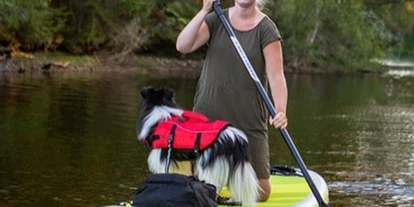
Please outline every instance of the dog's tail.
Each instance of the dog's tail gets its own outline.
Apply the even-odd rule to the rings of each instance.
[[[228,187],[231,194],[233,200],[242,202],[243,206],[255,206],[258,196],[259,187],[257,179],[256,174],[249,162],[245,162],[243,163],[239,163],[235,168],[233,172],[230,176]]]
[[[162,155],[162,149],[152,149],[147,160],[148,165],[150,172],[155,173],[153,174],[165,173],[165,170],[166,160]]]
[[[250,160],[248,152],[248,143],[246,135],[240,130],[230,126],[221,132],[217,141],[209,148],[204,151],[197,162],[198,175],[200,179],[216,186],[218,191],[220,191],[222,187],[227,186],[232,196],[232,201],[241,202],[245,206],[255,206],[258,196],[259,187],[256,175],[250,163]]]

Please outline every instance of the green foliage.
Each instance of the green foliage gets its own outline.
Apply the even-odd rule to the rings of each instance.
[[[182,29],[201,8],[201,0],[37,0],[1,0],[0,5],[0,45],[5,46],[18,42],[26,49],[39,49],[60,39],[61,48],[73,53],[86,53],[98,50],[108,49],[113,53],[124,55],[132,52],[136,49],[163,46],[163,50],[170,48],[174,49],[174,44],[177,36]],[[371,60],[383,58],[385,50],[395,54],[413,56],[414,38],[414,3],[410,0],[311,0],[274,0],[267,3],[264,12],[275,21],[282,35],[284,46],[285,64],[298,68],[313,66],[325,68],[344,68],[353,70],[364,69],[376,69]],[[222,0],[221,4],[224,9],[233,4],[233,0]]]
[[[178,33],[197,11],[200,6],[199,1],[180,1],[160,0],[156,1],[140,0],[121,0],[117,1],[101,0],[70,1],[58,0],[54,0],[58,8],[64,8],[69,14],[67,17],[67,27],[63,31],[68,40],[71,44],[87,50],[95,50],[109,44],[113,51],[123,52],[130,51],[132,46],[138,48],[146,44],[146,46],[166,41],[173,45]]]
[[[383,25],[387,32],[386,35],[382,35],[382,39],[386,44],[388,55],[392,56],[396,56],[398,58],[410,58],[414,57],[414,2],[411,0],[397,0],[393,1],[377,0],[364,0],[367,9],[376,15],[382,21]]]
[[[319,31],[320,1],[297,0],[299,1],[279,0],[269,6],[273,12],[271,17],[277,25],[284,41],[284,52],[286,61],[289,62],[296,67],[306,64],[309,60],[309,56],[311,52],[311,45],[313,44],[312,35],[314,30]]]
[[[174,43],[177,36],[180,31],[191,19],[196,13],[199,9],[200,5],[198,1],[166,1],[169,2],[164,5],[165,10],[164,12],[166,17],[165,22],[160,25],[163,29],[156,31],[157,35],[166,38]],[[170,28],[170,30],[166,32],[166,27]]]
[[[278,10],[272,17],[278,25],[284,39],[284,48],[286,60],[294,67],[300,67],[312,65],[337,68],[345,68],[354,70],[361,69],[371,69],[375,68],[370,59],[382,57],[382,44],[372,25],[368,20],[364,6],[361,1],[355,0],[349,0],[345,1],[337,0],[318,0],[314,1],[302,0],[291,1],[287,0],[279,0],[273,6]]]
[[[59,8],[63,8],[68,14],[66,17],[66,27],[62,31],[67,40],[67,44],[71,46],[80,47],[84,50],[89,51],[98,49],[105,44],[124,31],[125,27],[134,19],[145,20],[149,17],[154,3],[152,1],[142,0],[120,0],[116,1],[102,0],[86,0],[82,1],[74,0],[67,1],[63,0],[53,0],[52,6]],[[136,26],[143,28],[146,24],[141,24]]]
[[[34,0],[30,1],[22,0],[11,0],[7,1],[0,1],[0,25],[1,41],[11,42],[16,40],[16,39],[25,44],[33,46],[39,46],[45,44],[53,39],[55,33],[63,27],[62,12],[57,9],[52,9],[48,6],[49,0]]]

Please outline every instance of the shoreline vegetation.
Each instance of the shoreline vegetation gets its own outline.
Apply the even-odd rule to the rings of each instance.
[[[6,72],[23,74],[28,73],[49,72],[83,72],[88,71],[92,72],[115,71],[140,71],[143,73],[153,73],[159,75],[194,77],[198,77],[201,72],[204,60],[199,57],[180,57],[160,55],[143,53],[141,54],[128,55],[122,58],[122,61],[117,60],[113,55],[104,54],[82,55],[75,55],[58,52],[43,52],[27,53],[19,52],[10,57],[0,57],[0,72]],[[382,74],[391,69],[398,68],[383,63],[377,60],[376,63],[382,65],[381,68],[374,71],[370,70],[358,70],[354,71],[338,68],[319,67],[314,65],[297,68],[293,66],[285,64],[284,69],[286,73],[293,74]],[[405,68],[414,68],[411,66]]]
[[[146,54],[130,55],[123,57],[122,61],[114,60],[114,57],[106,54],[82,55],[74,55],[57,52],[31,53],[25,53],[19,52],[19,53],[10,58],[0,59],[0,72],[5,72],[18,73],[22,74],[35,72],[83,72],[88,71],[92,72],[113,71],[129,71],[133,70],[148,73],[179,75],[183,75],[196,77],[201,72],[203,61],[201,60],[151,55]]]
[[[146,69],[166,71],[200,72],[205,48],[201,48],[196,54],[182,55],[175,51],[174,43],[180,31],[200,9],[201,0],[161,0],[157,1],[139,0],[107,1],[95,0],[15,0],[0,2],[0,56],[0,71],[16,71],[20,73],[37,70],[42,71],[71,71],[127,69]],[[414,58],[414,4],[413,0],[349,0],[345,1],[273,0],[268,1],[263,11],[276,23],[283,39],[284,64],[286,73],[381,73],[384,69],[383,65],[376,60],[382,60],[389,56],[400,58]],[[226,8],[232,4],[234,0],[221,0],[222,7]]]
[[[19,52],[12,57],[0,59],[0,72],[20,73],[21,74],[33,72],[74,72],[95,71],[99,72],[104,71],[112,71],[131,70],[142,71],[143,73],[150,72],[154,72],[158,74],[182,75],[186,76],[197,77],[201,72],[203,64],[203,59],[198,58],[176,57],[163,56],[147,54],[141,54],[129,55],[123,58],[122,62],[113,60],[113,56],[109,56],[105,54],[83,55],[74,55],[57,52],[49,52],[27,53]],[[319,68],[314,66],[298,69],[288,65],[284,66],[285,73],[299,73],[297,74],[308,73],[316,74],[323,73],[335,73],[339,74],[354,73],[374,73],[371,71],[353,71],[330,68]]]

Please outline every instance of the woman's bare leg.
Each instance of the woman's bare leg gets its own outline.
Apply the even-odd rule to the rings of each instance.
[[[262,202],[267,201],[270,195],[271,189],[270,179],[259,179],[259,185],[261,189],[260,191],[259,189],[259,202]]]

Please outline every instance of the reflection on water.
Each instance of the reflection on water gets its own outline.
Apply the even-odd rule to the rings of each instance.
[[[0,75],[0,206],[96,206],[114,203],[131,198],[135,188],[149,174],[145,163],[148,149],[136,140],[135,124],[139,108],[139,89],[147,85],[172,87],[176,90],[177,102],[184,108],[191,109],[196,83],[195,79],[149,76],[131,71],[127,72],[64,73],[60,74],[29,74],[19,75],[4,73]],[[414,76],[395,78],[391,76],[377,77],[373,76],[353,77],[326,75],[315,76],[307,75],[287,75],[289,90],[289,132],[308,167],[320,173],[328,182],[331,192],[331,206],[410,206],[414,204]],[[295,161],[276,130],[271,130],[270,142],[272,163],[295,165]]]
[[[331,182],[330,186],[332,190],[336,190],[338,193],[345,194],[361,195],[369,197],[370,196],[376,196],[383,197],[382,204],[377,206],[411,206],[414,202],[414,185],[408,185],[404,183],[370,182]]]
[[[351,112],[352,116],[346,117],[353,123],[351,127],[355,129],[355,138],[357,147],[360,151],[355,154],[354,169],[361,172],[342,172],[342,176],[349,174],[346,178],[341,181],[336,181],[330,184],[332,189],[344,194],[361,195],[380,195],[383,200],[379,206],[384,205],[397,204],[401,205],[406,204],[414,204],[414,108],[405,104],[388,106],[373,104],[365,107],[359,107]]]
[[[414,178],[414,88],[412,77],[405,77],[397,79],[388,76],[382,77],[365,76],[361,77],[309,76],[288,77],[290,99],[289,104],[290,131],[298,146],[299,150],[310,167],[323,174],[328,181],[331,192],[331,206],[414,206],[413,194]],[[273,160],[286,161],[279,157]]]
[[[414,77],[414,70],[390,70],[386,72],[385,75],[392,76],[397,78],[411,76],[409,77]]]
[[[414,200],[414,185],[406,185],[405,182],[401,183],[373,182],[333,182],[329,185],[341,193],[352,194],[380,194],[389,195],[398,196],[398,198],[404,198],[404,200]]]
[[[373,61],[381,64],[385,66],[394,67],[410,68],[414,68],[414,61],[409,59],[405,60],[399,59],[394,59],[388,58],[390,59],[379,60],[377,59],[373,60]]]

